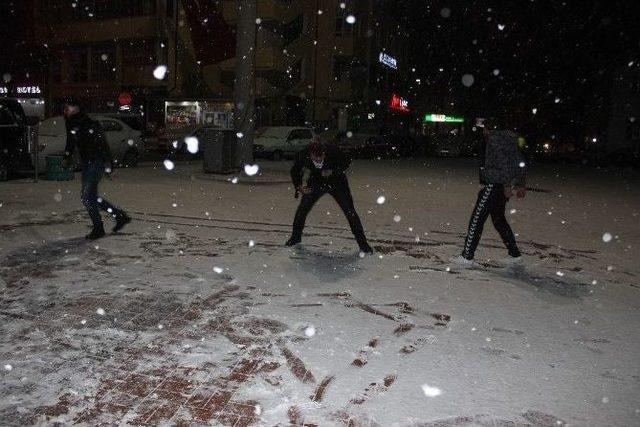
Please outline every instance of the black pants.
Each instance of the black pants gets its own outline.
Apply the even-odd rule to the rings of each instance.
[[[355,209],[352,196],[348,184],[339,184],[330,186],[314,188],[311,193],[302,195],[301,201],[296,212],[293,225],[292,240],[297,241],[301,240],[302,234],[307,216],[314,205],[324,194],[330,194],[336,201],[342,210],[348,221],[352,232],[355,237],[358,244],[361,249],[367,248],[368,244],[366,239],[361,221]]]
[[[100,210],[106,211],[115,218],[123,215],[123,212],[103,198],[98,193],[98,185],[104,173],[104,164],[100,161],[94,161],[83,164],[82,169],[82,184],[81,199],[92,221],[94,229],[103,229],[103,224],[100,214]]]
[[[520,256],[520,252],[517,246],[513,232],[505,217],[505,210],[508,199],[504,193],[504,185],[500,184],[489,184],[479,191],[478,198],[469,223],[468,233],[466,238],[462,256],[467,259],[473,259],[482,234],[483,228],[488,216],[490,215],[494,226],[500,235],[509,252],[509,256],[515,257]]]

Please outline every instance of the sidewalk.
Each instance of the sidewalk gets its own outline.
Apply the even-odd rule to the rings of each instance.
[[[531,186],[552,189],[511,205],[517,212],[510,214],[526,258],[524,267],[506,268],[499,261],[505,253],[489,223],[479,253],[480,269],[462,270],[448,263],[448,257],[459,252],[468,215],[475,198],[474,172],[465,162],[422,163],[355,162],[350,187],[376,254],[361,259],[344,219],[331,198],[322,199],[309,217],[303,247],[283,249],[296,203],[286,185],[237,185],[224,181],[199,179],[200,165],[177,162],[174,171],[150,167],[121,170],[102,187],[108,198],[128,209],[134,220],[123,232],[92,243],[82,239],[87,218],[78,200],[79,182],[0,183],[0,367],[0,387],[3,391],[0,414],[3,425],[60,425],[387,426],[630,426],[638,423],[639,364],[637,261],[629,249],[638,246],[638,185],[625,186],[609,175],[588,183],[577,171],[549,181],[550,170],[531,177]],[[285,174],[290,163],[266,163],[264,170]],[[608,245],[601,241],[603,229],[619,237]],[[379,193],[388,196],[383,206],[375,203]],[[615,205],[617,222],[605,217]]]

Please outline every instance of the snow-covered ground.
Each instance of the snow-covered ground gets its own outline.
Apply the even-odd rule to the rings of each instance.
[[[489,221],[477,255],[481,267],[463,271],[447,261],[460,251],[477,188],[474,161],[429,159],[425,161],[356,161],[349,176],[355,201],[376,254],[361,259],[340,210],[329,197],[322,199],[310,215],[302,248],[283,248],[296,204],[289,184],[247,184],[242,176],[237,184],[211,179],[200,172],[200,164],[178,163],[173,171],[147,164],[135,170],[118,170],[114,180],[102,182],[104,196],[128,210],[135,219],[122,233],[94,242],[85,242],[87,218],[79,201],[79,181],[31,183],[27,180],[0,183],[0,425],[51,424],[246,425],[511,426],[640,426],[640,255],[640,178],[635,174],[556,165],[535,167],[528,183],[536,190],[508,206],[509,218],[525,255],[524,266],[506,268],[501,261],[507,255]],[[288,163],[258,162],[273,176],[286,176]]]

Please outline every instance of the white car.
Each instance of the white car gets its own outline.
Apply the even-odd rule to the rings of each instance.
[[[274,160],[280,160],[286,157],[291,157],[306,147],[312,141],[314,134],[312,128],[285,126],[277,126],[275,127],[266,127],[259,130],[256,134],[253,145],[254,155],[257,157],[270,157]]]
[[[114,165],[119,166],[132,167],[136,166],[143,151],[143,144],[140,131],[133,130],[126,124],[118,119],[104,116],[89,114],[90,118],[97,121],[101,124],[114,159]],[[38,160],[38,171],[43,173],[46,169],[46,156],[63,155],[65,150],[66,140],[66,131],[65,122],[62,115],[44,120],[39,124],[38,133],[38,143],[39,147]]]

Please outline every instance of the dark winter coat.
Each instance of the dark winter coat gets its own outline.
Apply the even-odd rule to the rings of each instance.
[[[295,189],[299,188],[303,183],[303,176],[305,173],[306,168],[309,175],[306,184],[310,188],[315,189],[333,187],[340,185],[346,185],[347,183],[345,172],[351,164],[351,159],[339,150],[336,146],[328,145],[323,165],[319,170],[313,163],[308,147],[297,153],[294,164],[291,170],[291,176]],[[328,177],[323,177],[321,173],[324,170],[332,170],[332,174]]]
[[[65,157],[70,158],[73,154],[76,147],[79,152],[81,161],[84,165],[89,162],[101,161],[107,163],[112,163],[112,154],[103,130],[99,122],[91,119],[86,114],[79,112],[65,119],[67,135],[65,150]]]
[[[511,131],[507,130],[497,130],[489,133],[486,139],[486,144],[485,148],[480,150],[480,182],[483,184],[499,184],[512,185],[516,187],[525,187],[526,165],[525,160],[518,148],[518,135]]]

